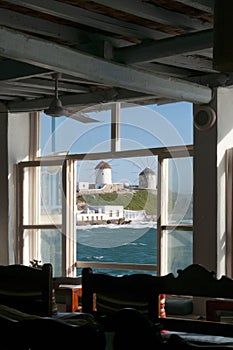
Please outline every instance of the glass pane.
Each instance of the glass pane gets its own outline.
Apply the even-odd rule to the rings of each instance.
[[[62,274],[62,232],[59,230],[46,230],[42,229],[44,230],[40,230],[41,244],[41,253],[42,261],[51,263],[53,267],[53,275],[54,277],[63,275]]]
[[[166,160],[167,164],[167,175],[168,176],[164,177],[165,184],[163,184],[162,188],[167,187],[167,197],[163,197],[163,202],[166,201],[167,212],[164,213],[162,223],[163,225],[172,224],[192,224],[193,220],[193,157],[185,157],[183,158],[173,158]]]
[[[152,223],[130,223],[132,224],[120,226],[112,224],[108,225],[103,225],[91,227],[89,226],[77,228],[77,239],[78,243],[77,248],[77,260],[82,261],[105,262],[109,262],[143,264],[157,264],[157,232],[156,225]],[[130,270],[108,270],[108,272],[114,274],[123,274],[137,271],[134,270],[130,271]],[[98,271],[105,271],[105,269],[98,269]],[[79,275],[81,273],[81,269],[78,272]],[[140,273],[146,272],[140,270]]]
[[[120,120],[120,132],[119,137],[120,150],[127,150],[184,145],[193,143],[193,132],[192,128],[193,122],[192,103],[183,102],[160,106],[154,105],[142,106],[133,104],[121,105],[119,120]],[[65,117],[53,118],[41,112],[41,138],[40,142],[41,148],[41,155],[48,155],[52,153],[61,154],[94,153],[110,151],[111,143],[111,119],[113,114],[112,110],[115,103],[109,103],[105,104],[100,104],[81,110],[81,115],[91,118],[91,122],[86,123],[78,121],[72,118]],[[80,113],[74,113],[74,115],[79,115]]]
[[[71,118],[66,117],[52,118],[41,112],[41,138],[40,142],[41,146],[41,155],[46,156],[54,153],[59,154],[71,154],[110,151],[111,127],[110,123],[111,119],[111,113],[109,109],[107,110],[99,111],[101,106],[93,106],[93,113],[86,110],[81,111],[83,115],[93,119],[93,122],[84,123]],[[96,107],[97,112],[94,111]]]
[[[82,261],[114,262],[118,263],[153,264],[157,264],[157,231],[156,227],[157,221],[157,157],[140,157],[121,159],[116,159],[101,161],[86,161],[78,162],[78,167],[77,218],[77,260]],[[112,270],[111,273],[116,274],[126,273],[122,270]]]
[[[37,260],[41,264],[47,263],[51,263],[53,267],[53,276],[61,276],[62,272],[62,234],[61,230],[55,229],[48,229],[50,230],[42,229],[28,229],[24,231],[24,236],[23,234],[24,244],[24,264],[27,264],[27,261]]]
[[[193,231],[187,231],[179,230],[171,231],[167,230],[163,232],[166,243],[167,249],[166,248],[167,262],[167,273],[171,272],[175,275],[177,275],[177,269],[183,269],[192,263],[193,259]]]
[[[127,150],[158,147],[179,146],[193,143],[193,139],[192,120],[193,116],[192,109],[192,104],[188,103],[175,103],[171,106],[161,106],[151,105],[147,106],[127,105],[127,108],[121,108],[120,117],[120,121],[121,125],[120,129],[121,145],[121,150]]]
[[[127,193],[128,195],[133,194],[135,190],[148,188],[157,191],[157,156],[149,155],[146,157],[140,157],[128,158],[100,160],[86,160],[77,162],[77,172],[78,190],[80,194],[90,194],[95,192],[100,194],[104,192],[116,192],[115,201],[117,198],[119,193]],[[105,191],[99,191],[105,185]]]
[[[32,167],[24,169],[24,177],[23,204],[24,216],[23,214],[24,225],[31,224],[50,224],[57,225],[61,224],[62,220],[62,165],[52,165],[50,166]],[[40,192],[37,197],[35,189],[33,188],[37,182]],[[29,192],[30,184],[32,187],[32,189],[29,195]]]

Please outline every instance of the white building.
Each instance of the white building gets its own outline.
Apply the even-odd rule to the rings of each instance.
[[[143,221],[147,219],[147,215],[145,211],[146,210],[124,210],[124,217],[128,222],[128,220],[135,221]]]
[[[77,183],[77,190],[80,191],[87,190],[91,187],[90,186],[89,182],[87,182],[81,181]]]
[[[77,222],[93,222],[108,221],[124,219],[127,221],[144,221],[147,219],[147,215],[145,211],[146,210],[126,210],[121,206],[116,205],[116,206],[107,205],[105,206],[89,206],[84,209],[85,210],[79,211],[77,213]]]
[[[79,222],[92,221],[94,222],[99,221],[118,220],[123,218],[124,216],[124,210],[123,206],[115,206],[107,205],[105,206],[90,206],[86,207],[83,211],[79,211],[77,214],[77,221]]]
[[[102,161],[95,167],[96,175],[95,183],[97,189],[102,187],[107,184],[112,184],[112,170],[111,166],[107,163],[103,161]]]
[[[156,176],[155,172],[151,169],[147,167],[139,174],[139,188],[147,189],[156,190]]]

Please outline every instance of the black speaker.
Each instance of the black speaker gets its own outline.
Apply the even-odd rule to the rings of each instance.
[[[194,111],[194,124],[195,128],[202,131],[210,129],[215,123],[216,121],[216,114],[214,110],[211,107],[207,106],[198,106],[200,107],[196,107]]]

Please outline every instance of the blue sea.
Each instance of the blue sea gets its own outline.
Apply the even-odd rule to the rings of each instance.
[[[81,261],[104,262],[130,263],[141,264],[157,264],[157,234],[156,223],[150,222],[132,223],[124,225],[116,225],[112,224],[106,225],[97,225],[77,226],[77,260]],[[98,272],[108,272],[115,275],[119,275],[137,271],[100,269],[98,267]],[[77,274],[81,274],[81,269],[78,269]],[[147,272],[139,270],[140,273]]]

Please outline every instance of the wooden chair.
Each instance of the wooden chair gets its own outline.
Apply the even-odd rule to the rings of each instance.
[[[169,350],[173,350],[177,349],[182,350],[214,350],[212,349],[224,350],[229,349],[227,341],[225,344],[211,344],[206,342],[202,344],[198,344],[188,340],[183,339],[182,337],[176,334],[171,334],[168,338],[164,339],[161,335],[159,325],[151,322],[135,309],[122,309],[116,313],[115,331],[112,342],[112,348],[115,350],[139,350],[144,349]]]
[[[171,316],[159,320],[159,296],[163,294],[183,297],[192,299],[194,297],[203,298],[203,304],[206,298],[229,298],[233,299],[233,280],[223,276],[219,281],[216,277],[215,273],[206,269],[202,266],[197,264],[193,264],[182,270],[178,270],[178,276],[176,277],[171,273],[164,276],[156,276],[149,274],[136,274],[120,276],[115,276],[104,273],[94,273],[91,268],[84,268],[82,271],[82,308],[83,312],[93,313],[94,312],[98,315],[112,315],[114,312],[126,307],[134,308],[149,316],[150,319],[156,322],[162,322],[165,326],[175,330],[180,327],[188,328],[188,332],[192,330],[188,327],[194,328],[198,327],[198,323],[193,324],[192,319],[186,322],[182,319],[176,319],[176,317]]]
[[[133,308],[139,311],[151,319],[149,320],[155,321],[158,317],[158,296],[156,293],[156,280],[154,276],[149,274],[136,274],[120,276],[115,276],[104,273],[93,273],[92,268],[83,268],[82,273],[82,311],[85,313],[89,313],[94,314],[98,317],[105,316],[111,317],[115,312],[125,308]]]
[[[53,307],[52,302],[52,264],[45,264],[40,268],[29,267],[29,266],[18,264],[13,264],[11,265],[0,265],[0,304],[5,305],[30,314],[34,314],[42,316],[51,316]]]
[[[92,315],[80,313],[72,314],[68,313],[67,317],[58,318],[50,317],[43,317],[22,312],[16,309],[4,305],[0,305],[0,318],[1,340],[1,349],[8,350],[35,350],[44,349],[42,350],[63,349],[64,347],[70,348],[74,347],[74,339],[77,339],[79,344],[85,344],[85,349],[105,350],[105,334]]]
[[[170,273],[164,276],[155,276],[148,274],[137,274],[121,276],[114,276],[109,274],[99,273],[94,273],[91,268],[84,268],[82,271],[82,302],[83,312],[91,313],[99,317],[111,317],[118,311],[125,308],[132,308],[140,311],[149,318],[152,322],[160,324],[161,329],[181,333],[185,332],[202,334],[204,343],[204,336],[219,336],[232,338],[233,332],[233,324],[212,322],[207,320],[203,321],[196,318],[189,319],[184,317],[180,318],[172,316],[163,318],[159,318],[158,296],[162,294],[184,297],[196,298],[200,298],[204,306],[206,299],[221,298],[233,299],[233,280],[223,275],[219,280],[216,276],[215,272],[207,270],[204,266],[197,264],[193,264],[178,272],[177,277]]]

